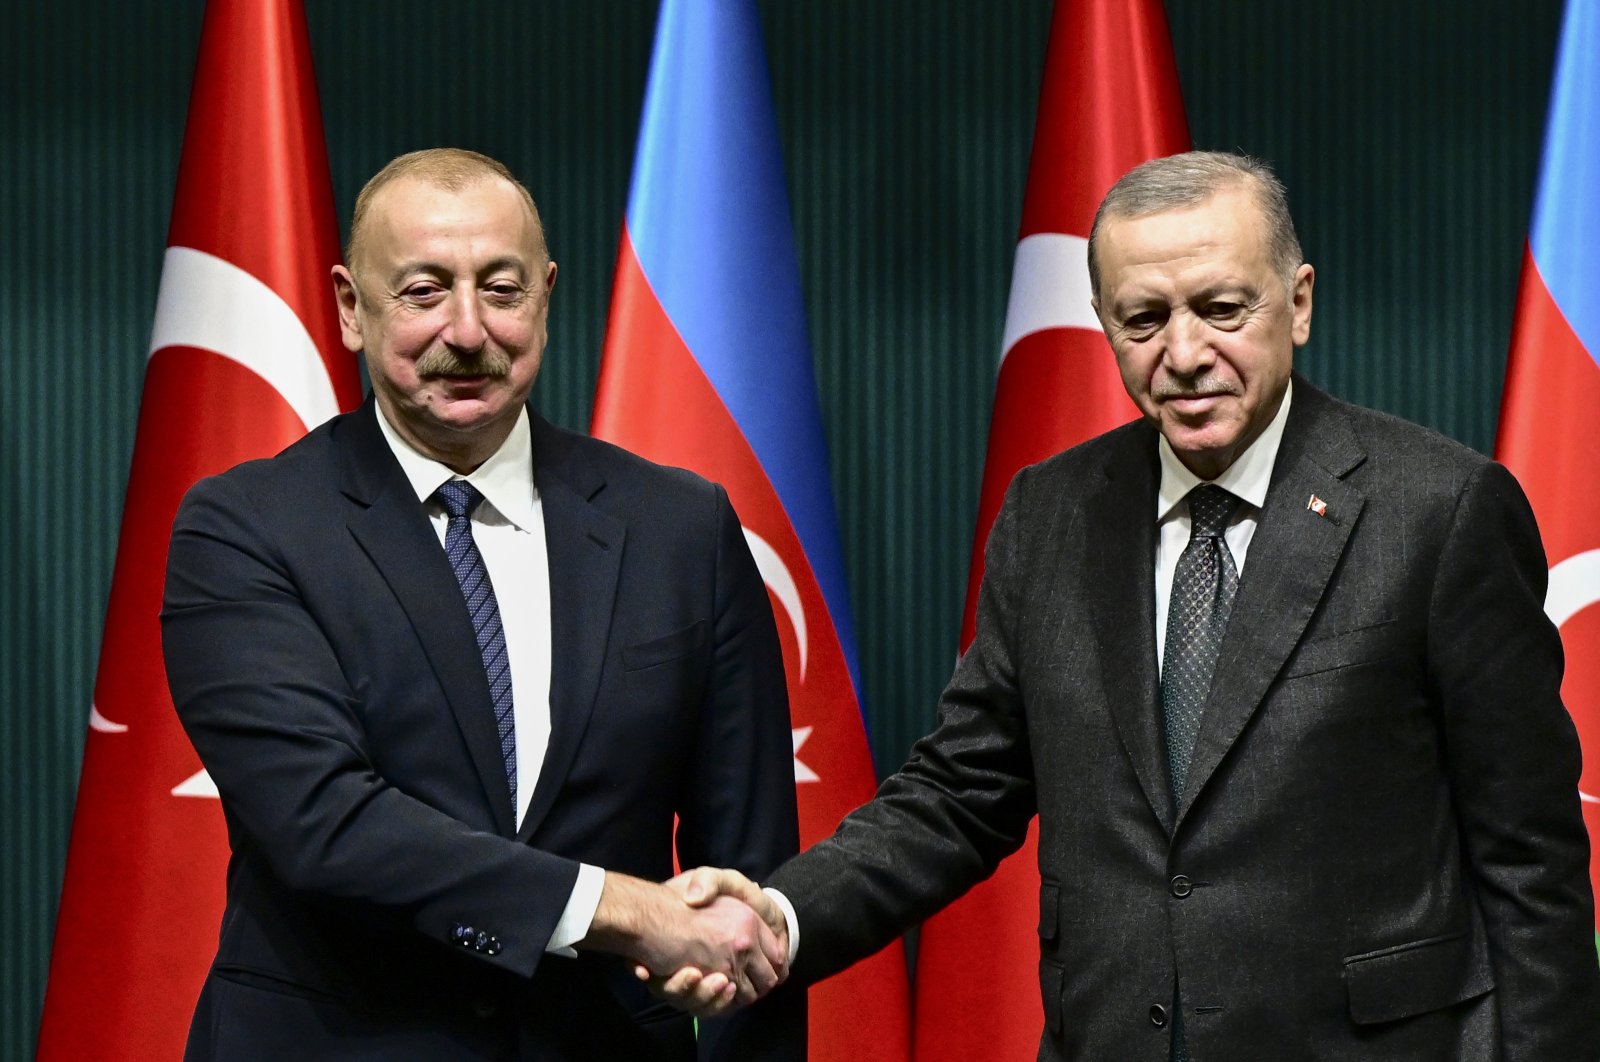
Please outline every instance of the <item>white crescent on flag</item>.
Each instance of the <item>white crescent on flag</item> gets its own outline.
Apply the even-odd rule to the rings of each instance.
[[[277,391],[309,430],[334,416],[339,408],[326,365],[300,318],[272,288],[230,262],[193,248],[169,247],[165,254],[150,351],[151,355],[167,346],[184,346],[212,351],[249,369]]]
[[[275,291],[239,267],[213,255],[188,247],[169,247],[165,253],[149,353],[150,357],[165,347],[182,346],[210,351],[246,367],[276,390],[309,430],[334,416],[339,409],[325,363],[299,317]],[[92,703],[88,727],[94,732],[125,733],[128,726],[106,718]],[[178,792],[195,781],[191,778],[173,791],[179,795],[216,795],[214,785],[208,793]]]
[[[1025,237],[1018,243],[1014,260],[1013,279],[1007,311],[1001,349],[1001,360],[1022,338],[1033,333],[1058,328],[1079,328],[1099,332],[1100,325],[1092,306],[1092,294],[1087,264],[1087,240],[1081,237],[1058,233],[1039,233]]]
[[[795,632],[799,657],[799,680],[804,681],[808,651],[808,635],[804,610],[797,585],[788,567],[774,548],[761,537],[747,528],[742,529],[762,579],[786,612]]]
[[[1546,614],[1558,628],[1579,611],[1600,600],[1600,548],[1572,555],[1550,569],[1545,606]],[[1582,802],[1600,804],[1600,797],[1579,789]]]

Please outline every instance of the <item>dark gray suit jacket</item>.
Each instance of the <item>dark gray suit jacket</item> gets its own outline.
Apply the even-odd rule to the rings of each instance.
[[[233,851],[219,949],[190,1030],[190,1059],[694,1059],[693,1023],[650,997],[619,958],[549,956],[544,949],[583,862],[659,881],[673,873],[673,836],[684,865],[730,862],[764,874],[799,846],[782,658],[766,593],[723,490],[689,473],[664,468],[533,418],[534,471],[543,505],[551,592],[551,733],[547,755],[522,828],[516,829],[484,670],[460,589],[423,508],[380,433],[371,404],[332,421],[273,459],[248,463],[195,486],[175,524],[162,619],[168,678],[180,718],[220,791]],[[804,998],[795,992],[723,1028],[718,1058],[804,1058]]]
[[[1503,467],[1417,426],[1337,402],[1297,379],[1289,420],[1230,619],[1186,786],[1176,803],[1169,793],[1161,732],[1154,633],[1156,433],[1147,423],[1130,424],[1019,473],[989,540],[976,639],[941,698],[939,725],[869,805],[770,879],[799,909],[799,979],[826,976],[953,900],[1020,844],[1031,815],[1040,815],[1040,976],[1046,1020],[1039,1058],[1166,1062],[1170,1029],[1151,1020],[1182,983],[1187,1039],[1195,1062],[1407,1060],[1413,1062],[1545,1062],[1600,1058],[1600,994],[1575,730],[1560,702],[1561,643],[1542,611],[1547,565],[1523,493]]]

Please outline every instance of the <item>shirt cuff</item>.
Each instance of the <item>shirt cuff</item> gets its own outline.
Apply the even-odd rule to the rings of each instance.
[[[545,948],[545,952],[576,958],[577,953],[573,946],[588,935],[603,891],[605,872],[601,867],[580,863],[578,876],[563,912]]]
[[[762,891],[774,901],[783,913],[787,927],[788,947],[787,963],[792,967],[798,953],[799,941],[799,931],[797,915],[791,903],[781,892],[771,887],[764,887]]]

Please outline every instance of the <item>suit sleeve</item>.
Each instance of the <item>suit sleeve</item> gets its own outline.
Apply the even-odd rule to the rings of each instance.
[[[940,698],[937,729],[914,745],[906,765],[883,783],[874,799],[845,818],[835,834],[784,866],[769,882],[795,904],[801,940],[794,976],[807,983],[825,978],[884,946],[895,937],[944,907],[991,873],[999,862],[1020,846],[1037,807],[1030,749],[1015,660],[1023,568],[1020,512],[1029,474],[1026,470],[1013,481],[985,548],[985,574],[979,593],[976,636]]]
[[[1502,466],[1485,463],[1463,491],[1447,535],[1430,603],[1429,672],[1442,713],[1449,775],[1467,859],[1490,941],[1506,1062],[1600,1058],[1600,969],[1596,960],[1588,842],[1577,793],[1581,760],[1575,729],[1561,702],[1562,651],[1559,635],[1543,612],[1547,567],[1533,516],[1520,487]]]
[[[694,748],[694,758],[680,802],[676,844],[682,868],[704,865],[733,867],[759,881],[798,851],[799,839],[790,720],[784,664],[767,592],[724,490],[716,488],[713,627],[710,665]],[[700,1058],[803,1062],[806,1056],[806,1014],[804,990],[784,988],[757,1005],[731,1017],[701,1023]]]
[[[266,520],[232,479],[214,478],[198,484],[185,499],[173,528],[162,617],[164,654],[173,700],[183,725],[221,794],[235,852],[264,860],[273,875],[292,889],[317,897],[353,903],[354,909],[378,919],[395,920],[446,946],[462,925],[492,934],[499,946],[456,950],[531,977],[576,880],[577,864],[464,824],[404,794],[375,772],[366,750],[360,697],[346,680],[332,646],[309,612]]]

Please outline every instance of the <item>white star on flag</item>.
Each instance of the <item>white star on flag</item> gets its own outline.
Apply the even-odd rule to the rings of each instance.
[[[796,783],[815,782],[820,781],[820,777],[807,765],[800,760],[798,754],[802,746],[810,736],[813,729],[812,725],[792,729],[792,738],[794,757],[794,771]]]

